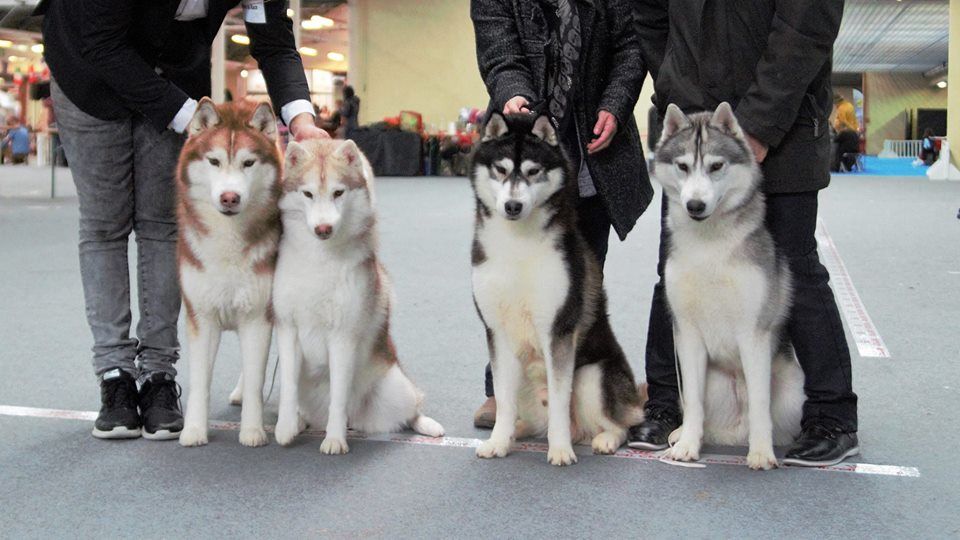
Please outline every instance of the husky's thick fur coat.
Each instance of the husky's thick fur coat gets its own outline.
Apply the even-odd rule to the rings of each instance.
[[[791,304],[791,276],[786,259],[779,253],[765,225],[765,199],[760,190],[761,174],[746,139],[728,104],[722,103],[715,112],[687,116],[673,104],[667,109],[662,137],[656,152],[655,176],[667,195],[667,225],[671,239],[665,269],[666,293],[675,324],[676,344],[683,384],[683,424],[668,456],[680,461],[698,460],[702,442],[725,445],[749,445],[747,463],[753,469],[768,469],[778,466],[772,445],[789,444],[800,431],[804,376],[783,331]]]
[[[372,168],[353,141],[310,141],[288,145],[280,206],[284,230],[277,266],[274,297],[281,376],[281,392],[276,438],[282,446],[291,443],[307,423],[326,427],[326,436],[319,449],[326,454],[341,454],[350,451],[346,439],[348,427],[367,433],[388,432],[410,427],[422,434],[435,437],[444,435],[442,425],[420,413],[423,395],[401,369],[389,330],[392,295],[389,279],[378,259]]]
[[[612,453],[625,441],[627,428],[643,419],[640,398],[629,365],[608,323],[600,266],[576,227],[577,182],[548,117],[523,115],[504,116],[494,113],[488,122],[473,161],[471,178],[476,200],[476,222],[472,253],[474,301],[485,327],[496,389],[497,414],[492,436],[478,448],[477,455],[486,458],[507,456],[515,437],[547,434],[549,444],[548,461],[556,465],[569,465],[577,461],[571,442],[592,442],[594,453]]]
[[[239,440],[245,446],[259,446],[268,443],[262,420],[262,390],[272,330],[270,299],[280,233],[280,218],[277,203],[280,192],[281,157],[277,143],[277,124],[269,104],[252,105],[239,103],[216,106],[207,98],[201,101],[189,127],[189,137],[182,151],[178,167],[178,254],[181,289],[187,318],[189,365],[191,386],[180,443],[186,447],[207,444],[210,381],[222,331],[236,330],[240,337],[242,364],[241,382],[231,397],[232,401],[243,401]]]

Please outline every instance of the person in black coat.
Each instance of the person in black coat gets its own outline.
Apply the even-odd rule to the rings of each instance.
[[[797,442],[788,451],[784,462],[799,465],[832,464],[858,452],[857,429],[857,397],[852,390],[850,356],[835,298],[828,284],[829,274],[818,259],[815,235],[819,190],[828,186],[831,146],[827,122],[831,106],[832,47],[840,28],[844,0],[756,0],[748,2],[727,2],[720,0],[655,0],[637,8],[636,29],[643,48],[660,59],[649,64],[655,81],[656,103],[662,117],[668,104],[674,103],[687,113],[714,110],[722,101],[730,102],[763,171],[767,206],[767,225],[779,247],[788,256],[795,283],[794,299],[787,330],[805,375],[806,401],[803,412],[803,430]],[[654,289],[647,339],[646,371],[649,395],[645,422],[631,431],[630,446],[652,449],[666,447],[668,434],[681,424],[671,318],[666,303],[662,275],[669,238],[662,226],[659,272],[661,279]]]
[[[186,129],[201,98],[211,94],[211,47],[228,11],[242,3],[238,0],[42,0],[35,13],[43,16],[44,57],[51,70],[51,92],[59,130],[77,189],[80,206],[79,240],[80,268],[88,322],[94,338],[93,365],[101,387],[101,408],[92,433],[99,438],[176,438],[183,425],[175,379],[179,349],[176,326],[181,308],[177,274],[174,172]],[[262,69],[276,112],[298,139],[327,136],[314,125],[312,105],[301,59],[297,51],[285,0],[244,0],[243,15],[251,42],[250,50]],[[134,338],[131,334],[130,280],[127,248],[131,231],[137,239],[137,279],[140,315]]]
[[[578,210],[579,228],[602,265],[606,257],[610,227],[624,240],[648,205],[653,193],[646,169],[633,112],[646,74],[646,61],[633,31],[633,4],[627,0],[471,0],[471,17],[474,25],[479,70],[490,96],[489,110],[511,113],[543,113],[552,118],[565,148],[577,171],[581,200]],[[477,427],[492,427],[495,416],[492,380],[489,364],[486,375],[487,400],[474,417]]]

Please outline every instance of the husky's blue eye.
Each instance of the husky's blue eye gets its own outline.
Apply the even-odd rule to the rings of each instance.
[[[218,159],[214,158],[208,158],[208,162],[213,166],[215,167],[219,167],[220,166],[220,162]]]

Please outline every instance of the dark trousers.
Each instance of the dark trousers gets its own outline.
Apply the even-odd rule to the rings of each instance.
[[[599,261],[602,270],[604,265],[608,247],[611,223],[602,200],[599,195],[580,199],[578,206],[578,227],[587,244]],[[487,397],[494,397],[494,390],[491,366],[488,362],[485,371],[485,392]]]
[[[805,376],[804,390],[807,397],[803,410],[804,425],[812,421],[823,421],[847,431],[857,431],[857,396],[853,393],[850,356],[838,309],[829,282],[829,273],[819,261],[815,236],[818,206],[818,191],[800,193],[767,195],[766,224],[775,242],[788,258],[794,281],[794,299],[787,326],[788,333]],[[646,376],[649,387],[648,409],[668,407],[676,410],[680,406],[675,364],[672,323],[666,300],[663,278],[669,235],[663,224],[667,203],[662,201],[660,256],[657,270],[661,280],[655,285],[647,337],[646,358]]]

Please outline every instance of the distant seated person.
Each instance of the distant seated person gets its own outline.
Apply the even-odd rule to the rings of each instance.
[[[18,124],[10,130],[3,140],[3,147],[10,145],[13,164],[26,164],[30,153],[30,135],[28,130],[22,122],[18,122]]]
[[[835,172],[842,170],[848,171],[854,168],[860,148],[859,124],[853,104],[841,96],[837,94],[834,98],[836,112],[833,127],[837,134],[834,143],[834,156],[831,169]]]
[[[938,160],[940,151],[940,145],[939,141],[931,128],[926,128],[924,132],[921,147],[920,158],[926,166],[930,166]]]

